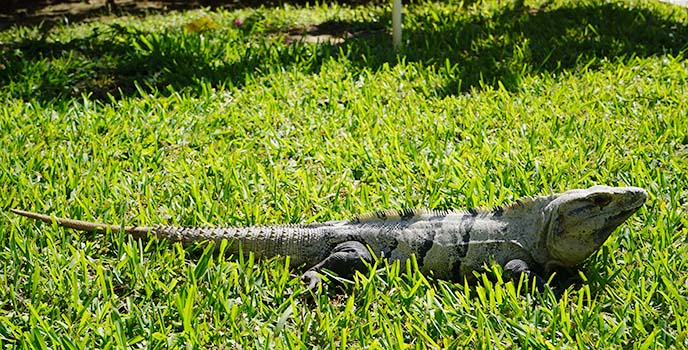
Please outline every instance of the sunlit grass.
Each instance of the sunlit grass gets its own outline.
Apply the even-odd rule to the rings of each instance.
[[[0,83],[0,228],[0,343],[9,348],[355,348],[378,349],[433,348],[679,348],[688,346],[688,264],[686,204],[688,200],[688,76],[685,55],[687,31],[686,14],[664,4],[640,2],[554,1],[515,10],[508,1],[471,4],[419,2],[405,7],[406,47],[397,55],[391,49],[388,4],[355,6],[333,5],[178,13],[54,27],[47,35],[28,27],[2,31]],[[581,267],[581,283],[569,287],[561,295],[524,293],[525,286],[485,275],[472,287],[420,275],[411,261],[405,265],[378,262],[371,271],[343,284],[343,292],[307,297],[297,269],[283,258],[258,261],[229,257],[204,244],[187,248],[163,242],[138,242],[116,232],[100,235],[70,231],[12,216],[8,208],[22,208],[66,217],[126,224],[237,225],[308,222],[342,219],[374,209],[412,207],[490,207],[523,197],[596,184],[640,186],[650,193],[648,204],[616,231],[600,252]],[[283,43],[289,28],[315,26],[325,22],[354,27],[354,36],[342,44]],[[184,32],[185,23],[209,15],[220,28],[198,32]]]

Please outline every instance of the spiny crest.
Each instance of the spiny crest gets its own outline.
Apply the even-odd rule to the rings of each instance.
[[[530,196],[526,197],[520,198],[511,203],[504,205],[505,209],[516,209],[525,205],[532,203],[536,197],[533,196]]]
[[[456,211],[452,210],[434,210],[422,208],[414,209],[407,208],[399,210],[393,209],[376,211],[360,215],[355,217],[350,220],[351,223],[367,223],[391,220],[410,220],[416,217],[424,216],[439,217],[445,216]]]
[[[366,223],[399,220],[410,220],[414,218],[422,216],[437,217],[442,217],[451,214],[467,214],[473,216],[488,214],[498,216],[502,216],[506,211],[515,210],[529,205],[535,201],[546,197],[530,196],[518,199],[511,203],[497,206],[490,210],[482,208],[473,208],[465,210],[445,209],[447,210],[435,210],[422,208],[418,209],[410,209],[408,208],[399,210],[393,209],[376,211],[360,215],[353,218],[348,222],[355,223]]]
[[[493,214],[497,216],[501,216],[505,211],[516,210],[529,205],[537,201],[545,199],[549,200],[552,196],[529,196],[523,197],[518,199],[513,202],[495,207],[492,211]]]

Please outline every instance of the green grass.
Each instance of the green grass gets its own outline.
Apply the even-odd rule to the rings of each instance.
[[[0,342],[4,348],[355,348],[378,349],[435,348],[579,348],[655,349],[688,347],[688,64],[687,60],[688,11],[646,1],[552,1],[547,5],[527,2],[528,9],[515,9],[509,1],[474,3],[416,1],[405,8],[405,48],[395,55],[388,31],[391,10],[387,4],[291,6],[230,11],[174,13],[56,26],[48,31],[37,27],[16,27],[0,32],[0,241]],[[434,208],[492,206],[518,198],[595,184],[641,186],[650,192],[648,204],[616,231],[600,252],[580,267],[584,282],[569,287],[562,295],[521,293],[524,286],[486,277],[473,286],[434,280],[417,272],[413,265],[379,263],[373,271],[345,284],[343,294],[326,293],[309,301],[295,269],[283,257],[259,262],[217,254],[204,244],[186,249],[163,242],[139,242],[117,233],[79,233],[11,216],[8,208],[22,208],[73,218],[131,224],[238,225],[306,222],[346,218],[375,209],[428,206]],[[285,31],[324,23],[352,28],[356,35],[342,44],[283,43]],[[185,33],[184,25],[207,14],[219,28]]]

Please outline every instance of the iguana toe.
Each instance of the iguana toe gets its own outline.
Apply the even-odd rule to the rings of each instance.
[[[301,280],[307,285],[308,289],[314,292],[316,292],[319,290],[319,286],[321,286],[323,281],[318,272],[313,270],[308,270],[301,276]]]

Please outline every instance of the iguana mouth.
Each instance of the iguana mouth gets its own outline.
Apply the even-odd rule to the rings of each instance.
[[[593,238],[596,244],[602,245],[608,238],[611,233],[622,223],[629,217],[636,212],[638,207],[632,207],[634,208],[622,212],[608,219],[603,227],[594,234]]]

